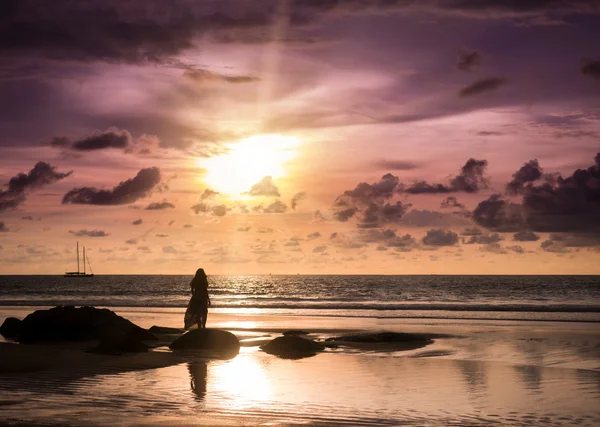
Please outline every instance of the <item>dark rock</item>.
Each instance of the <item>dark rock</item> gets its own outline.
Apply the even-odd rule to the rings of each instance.
[[[181,328],[176,328],[166,327],[156,326],[156,325],[151,327],[148,331],[151,333],[156,334],[182,334],[185,330]]]
[[[107,331],[101,338],[98,346],[88,350],[88,352],[112,355],[120,355],[124,353],[134,353],[147,352],[149,348],[147,344],[124,332],[119,330],[114,330],[109,332]]]
[[[28,315],[21,323],[21,329],[17,341],[21,343],[32,343],[54,341],[83,341],[101,339],[117,330],[136,341],[148,341],[157,339],[153,334],[122,317],[107,309],[99,309],[92,307],[58,306],[48,310],[38,310]]]
[[[262,346],[261,349],[266,352],[286,359],[298,359],[313,356],[326,348],[324,344],[294,335],[286,335],[288,336],[277,337],[267,344]]]
[[[228,359],[234,357],[239,353],[240,343],[237,337],[233,334],[227,331],[216,329],[193,329],[175,340],[169,347],[173,350],[203,350],[217,357]]]
[[[309,333],[309,332],[301,330],[289,330],[282,333],[283,336],[287,336],[302,335],[308,335]]]
[[[431,336],[425,334],[407,333],[385,332],[380,332],[378,333],[365,333],[342,336],[338,337],[328,338],[327,341],[340,341],[360,343],[400,343],[418,341],[431,341]]]
[[[10,317],[5,319],[5,320],[0,327],[0,334],[5,338],[11,340],[16,340],[19,336],[22,326],[22,320],[12,317]]]

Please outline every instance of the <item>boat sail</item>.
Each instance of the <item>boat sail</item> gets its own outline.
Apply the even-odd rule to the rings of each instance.
[[[94,275],[88,258],[86,258],[85,247],[83,247],[83,272],[80,271],[79,248],[78,241],[77,244],[77,272],[66,272],[64,277],[93,277]],[[90,270],[90,273],[87,273],[86,268],[86,260]]]

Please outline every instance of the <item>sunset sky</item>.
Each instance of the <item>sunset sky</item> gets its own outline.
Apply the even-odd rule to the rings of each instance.
[[[210,274],[324,273],[365,274],[507,274],[600,273],[600,2],[547,0],[262,0],[162,1],[106,0],[3,0],[0,9],[0,274],[58,274],[76,269],[75,244],[85,245],[95,274],[191,274],[200,266]]]

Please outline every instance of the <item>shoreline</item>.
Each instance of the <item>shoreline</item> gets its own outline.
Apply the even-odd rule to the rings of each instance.
[[[519,413],[521,425],[543,422],[551,412],[556,423],[566,416],[585,427],[595,420],[591,411],[600,379],[600,360],[597,355],[600,339],[597,326],[589,323],[558,322],[441,320],[309,317],[259,314],[243,315],[211,313],[208,320],[210,327],[228,330],[250,345],[242,345],[237,356],[230,360],[210,359],[200,353],[188,352],[178,354],[169,350],[164,338],[150,352],[113,356],[85,353],[81,350],[94,343],[56,344],[21,344],[0,342],[0,392],[9,391],[0,400],[0,408],[6,415],[0,426],[50,426],[119,425],[134,426],[187,425],[191,426],[294,425],[320,426],[331,425],[464,425],[483,426],[503,420],[509,425]],[[379,332],[386,331],[431,334],[433,342],[417,349],[386,343],[343,345],[300,360],[283,359],[260,350],[258,345],[289,329],[310,331],[310,338],[319,339],[359,332]],[[146,329],[152,326],[181,327],[183,313],[130,309],[115,312]],[[34,310],[18,307],[8,311],[0,309],[0,322],[6,313],[30,312]]]

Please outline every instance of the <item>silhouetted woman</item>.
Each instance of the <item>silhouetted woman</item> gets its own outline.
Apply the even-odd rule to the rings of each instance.
[[[187,307],[184,318],[185,328],[187,329],[196,324],[200,328],[205,328],[207,319],[208,307],[211,304],[208,292],[208,283],[206,274],[202,268],[199,268],[196,273],[190,284],[192,296]]]

